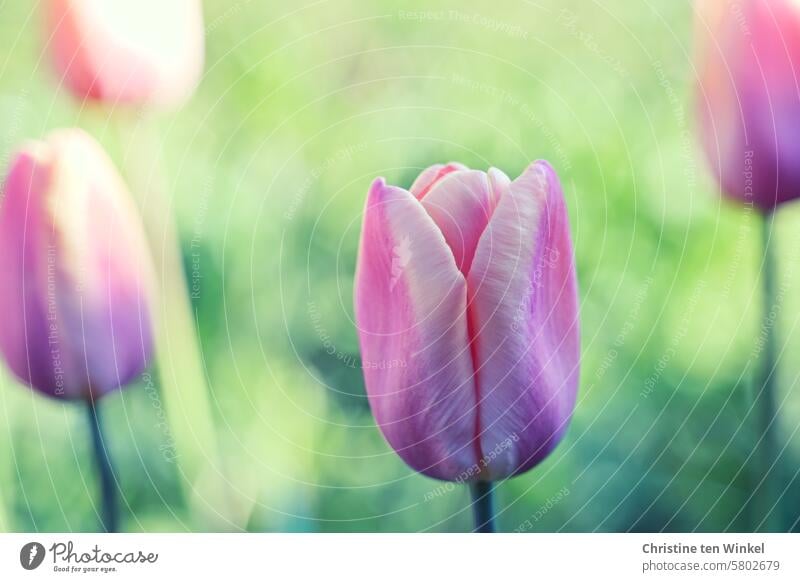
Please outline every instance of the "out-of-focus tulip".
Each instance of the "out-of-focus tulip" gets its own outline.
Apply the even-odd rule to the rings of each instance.
[[[201,2],[196,0],[44,0],[47,29],[55,64],[67,87],[80,99],[89,99],[112,103],[171,105],[181,103],[194,91],[202,72],[204,57],[204,35]]]
[[[738,200],[750,202],[765,212],[773,210],[777,205],[800,196],[800,2],[793,0],[700,0],[697,25],[698,85],[696,105],[704,149],[725,193]]]
[[[579,365],[579,330],[576,276],[566,207],[557,175],[545,161],[535,162],[514,182],[499,170],[475,171],[454,163],[425,170],[409,190],[386,185],[382,178],[373,182],[366,204],[356,275],[355,306],[367,392],[375,418],[388,442],[413,469],[436,478],[455,481],[483,481],[499,479],[526,471],[544,459],[561,440],[572,413],[577,393]]]
[[[54,397],[95,399],[127,383],[146,367],[152,350],[150,307],[153,288],[153,268],[139,217],[123,182],[102,147],[81,130],[54,131],[45,142],[28,143],[16,154],[5,182],[0,212],[0,300],[4,312],[0,329],[0,348],[15,376],[40,391]]]

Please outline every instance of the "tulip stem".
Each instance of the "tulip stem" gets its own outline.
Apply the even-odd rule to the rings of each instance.
[[[99,477],[102,507],[102,528],[109,533],[115,533],[118,529],[118,514],[116,500],[116,486],[110,456],[107,449],[97,405],[94,401],[90,400],[88,404],[89,420],[91,431],[95,462]]]
[[[470,489],[472,500],[472,505],[475,527],[473,531],[477,533],[495,533],[494,486],[492,482],[484,481],[477,481],[470,484]]]
[[[223,473],[223,461],[220,455],[207,383],[206,372],[197,327],[196,318],[185,273],[179,233],[170,201],[171,188],[162,169],[163,148],[155,127],[145,118],[137,126],[119,117],[120,140],[126,153],[123,166],[140,209],[152,255],[156,262],[156,273],[159,292],[156,302],[156,355],[165,407],[175,442],[182,488],[188,500],[196,498],[189,493],[201,473],[217,482],[211,489],[218,497],[214,502],[215,512],[225,525],[234,521],[232,506],[227,497],[230,486]],[[200,509],[197,515],[205,515],[209,499],[197,499]],[[191,294],[200,293],[199,288]]]
[[[778,463],[776,430],[777,418],[775,399],[775,389],[778,366],[777,355],[776,336],[777,315],[779,311],[778,298],[776,294],[777,264],[774,248],[774,212],[764,216],[762,232],[763,262],[761,275],[762,283],[763,317],[761,331],[763,346],[754,399],[754,405],[758,428],[757,465],[756,482],[761,482],[760,493],[752,492],[758,496],[761,508],[755,525],[769,530],[781,527],[776,519],[771,519],[770,510],[773,506],[777,492]]]

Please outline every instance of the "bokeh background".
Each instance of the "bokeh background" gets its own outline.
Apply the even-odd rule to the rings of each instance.
[[[563,179],[576,246],[583,336],[582,382],[574,418],[566,440],[540,467],[499,486],[499,528],[510,531],[743,531],[757,526],[752,508],[753,385],[761,301],[758,281],[760,216],[723,200],[703,161],[693,131],[692,3],[688,1],[546,0],[408,2],[327,0],[286,2],[205,0],[207,66],[199,91],[181,110],[150,116],[77,104],[67,96],[49,66],[36,2],[0,0],[0,166],[4,172],[18,143],[62,126],[79,125],[101,140],[121,167],[142,148],[162,160],[164,192],[177,220],[208,387],[189,400],[165,392],[157,367],[131,387],[102,401],[108,438],[122,495],[125,531],[465,531],[471,528],[468,493],[415,474],[392,452],[373,423],[364,390],[352,308],[353,277],[362,209],[368,185],[377,174],[406,188],[428,164],[457,160],[479,169],[497,166],[514,178],[532,159],[548,158]],[[0,528],[9,531],[91,531],[97,528],[96,488],[84,408],[41,398],[15,382],[4,368],[0,373]],[[800,330],[799,207],[787,204],[777,215],[780,270],[779,348],[784,356],[779,374],[780,497],[767,501],[787,527],[799,528],[800,390]],[[210,417],[214,435],[197,430]],[[148,133],[148,141],[129,140],[131,133]]]

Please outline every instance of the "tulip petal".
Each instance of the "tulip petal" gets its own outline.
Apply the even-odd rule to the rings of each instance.
[[[481,455],[487,466],[480,479],[498,479],[525,471],[541,461],[557,445],[567,426],[575,401],[578,381],[579,343],[577,290],[567,212],[557,176],[548,164],[540,161],[531,165],[501,199],[480,241],[468,276],[469,318],[475,363]]]
[[[440,229],[453,254],[459,270],[466,275],[469,271],[478,241],[494,211],[499,193],[495,193],[488,175],[484,172],[472,170],[450,172],[434,184],[422,200],[422,205]],[[502,176],[495,174],[494,180],[496,188],[502,188]]]
[[[58,291],[58,283],[54,275],[54,251],[47,238],[52,225],[40,229],[38,218],[43,215],[42,200],[36,193],[45,191],[50,187],[52,175],[51,157],[44,144],[32,143],[20,152],[13,161],[4,186],[4,196],[0,218],[0,271],[4,274],[0,279],[0,302],[6,311],[0,330],[0,346],[10,370],[20,379],[45,393],[56,395],[66,394],[65,378],[71,378],[79,367],[70,350],[61,345],[57,321],[48,321],[48,315],[55,312],[55,296]]]
[[[451,162],[445,165],[439,164],[431,166],[422,172],[414,182],[409,191],[418,199],[422,199],[433,186],[437,182],[450,173],[458,171],[467,170],[467,167],[457,162]]]
[[[466,284],[440,231],[415,197],[403,189],[388,186],[380,179],[373,183],[366,204],[356,277],[355,304],[366,385],[374,415],[385,437],[402,458],[415,470],[436,478],[451,479],[476,465],[475,416],[475,391],[466,317]]]

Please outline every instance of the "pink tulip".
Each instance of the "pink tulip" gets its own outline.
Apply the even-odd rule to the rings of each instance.
[[[70,90],[80,99],[88,99],[112,103],[171,105],[180,103],[192,94],[201,76],[204,58],[204,35],[201,5],[198,0],[44,0],[50,47],[57,70]]]
[[[38,390],[53,397],[95,399],[127,383],[145,368],[152,352],[151,324],[149,319],[153,272],[140,220],[123,182],[99,144],[81,130],[54,131],[45,142],[28,143],[16,154],[5,182],[0,212],[0,303],[4,307],[0,331],[0,349],[16,377]]]
[[[558,177],[546,162],[535,162],[513,183],[500,170],[476,171],[454,163],[424,170],[409,191],[375,180],[370,190],[365,209],[356,276],[355,305],[367,392],[375,418],[389,443],[414,470],[436,478],[454,481],[490,481],[521,473],[538,464],[553,450],[565,433],[576,399],[579,367],[579,334],[577,288],[567,213]]]
[[[725,193],[736,199],[752,203],[763,211],[770,211],[780,204],[800,196],[800,4],[795,0],[701,0],[698,23],[698,76],[697,107],[703,147]]]

